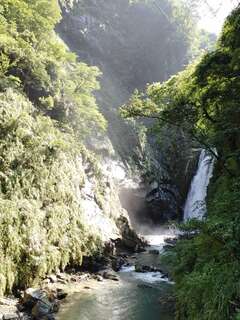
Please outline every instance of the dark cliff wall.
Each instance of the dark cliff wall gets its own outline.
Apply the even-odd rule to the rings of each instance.
[[[148,134],[147,147],[142,148],[141,141],[135,125],[127,123],[118,116],[118,107],[127,101],[134,89],[143,89],[147,83],[166,80],[171,75],[181,70],[188,60],[190,47],[188,35],[184,27],[180,27],[180,22],[174,16],[173,8],[169,0],[163,1],[161,5],[167,17],[155,6],[155,0],[147,4],[142,1],[132,4],[127,0],[118,1],[104,0],[91,0],[86,2],[80,0],[67,10],[63,8],[63,18],[56,31],[69,47],[79,56],[80,60],[92,65],[96,65],[102,70],[101,89],[97,94],[97,99],[102,112],[108,121],[108,135],[118,155],[129,164],[136,162],[144,174],[143,180],[149,174],[155,177],[145,179],[151,195],[147,202],[147,210],[157,211],[152,216],[158,216],[159,208],[166,213],[161,216],[175,218],[181,216],[181,210],[193,173],[193,166],[188,167],[188,157],[191,152],[179,153],[177,149],[171,152],[176,154],[171,159],[167,157],[169,150],[159,145]],[[153,181],[157,181],[159,186],[157,192],[153,191],[151,187]],[[180,165],[178,173],[174,172],[168,168],[176,168]],[[179,171],[184,173],[179,179]]]
[[[124,157],[132,155],[132,150],[136,147],[137,141],[134,132],[119,119],[115,109],[126,101],[135,88],[142,89],[150,82],[166,80],[171,75],[180,70],[187,63],[189,46],[186,35],[174,21],[172,9],[169,0],[163,1],[162,5],[173,21],[169,22],[163,14],[152,5],[141,2],[130,5],[128,0],[115,1],[107,0],[92,0],[88,1],[79,1],[69,10],[63,10],[63,18],[56,30],[72,50],[76,52],[81,60],[91,65],[97,65],[103,73],[101,84],[102,89],[98,96],[98,101],[102,111],[109,122],[109,135],[117,151]]]

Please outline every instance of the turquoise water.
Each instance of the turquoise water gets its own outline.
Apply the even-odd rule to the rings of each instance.
[[[174,315],[173,308],[159,303],[160,298],[165,297],[172,288],[172,284],[163,280],[161,274],[157,273],[148,273],[142,274],[134,272],[134,267],[125,268],[120,274],[119,272],[120,280],[118,283],[109,281],[105,281],[95,289],[84,293],[73,295],[70,304],[65,306],[60,312],[58,316],[58,320],[174,320]],[[144,253],[137,256],[137,260],[150,265],[158,265],[159,260],[159,256]]]

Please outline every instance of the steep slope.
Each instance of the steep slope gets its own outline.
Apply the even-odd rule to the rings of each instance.
[[[196,157],[192,155],[187,138],[180,132],[175,131],[170,128],[166,131],[166,137],[173,136],[184,146],[183,150],[174,147],[172,140],[168,138],[160,145],[153,135],[146,132],[151,123],[127,123],[121,119],[118,113],[119,106],[126,102],[135,88],[143,89],[147,83],[155,81],[162,81],[182,69],[192,56],[191,47],[197,38],[195,36],[194,20],[189,8],[180,3],[168,0],[162,1],[160,9],[156,1],[135,1],[131,3],[127,0],[119,1],[92,1],[79,1],[70,8],[63,7],[63,18],[56,29],[59,35],[78,56],[80,60],[99,67],[102,71],[101,84],[101,89],[96,95],[100,109],[108,121],[108,136],[116,153],[124,163],[133,168],[140,168],[142,178],[146,184],[145,191],[148,196],[145,205],[147,214],[157,222],[174,218],[180,218],[184,201],[196,164]],[[186,173],[183,180],[182,171]],[[159,215],[159,209],[163,213]]]
[[[202,221],[192,220],[181,227],[187,234],[179,240],[175,248],[168,253],[167,258],[171,264],[173,277],[176,282],[176,292],[177,306],[176,319],[205,320],[212,320],[239,319],[240,315],[239,311],[240,307],[239,298],[240,260],[239,250],[240,236],[240,187],[240,107],[239,103],[240,97],[240,62],[239,58],[240,46],[240,7],[239,4],[226,21],[215,50],[206,54],[198,61],[164,83],[159,83],[148,86],[147,91],[142,95],[136,93],[123,111],[126,116],[139,117],[143,116],[156,119],[159,128],[155,134],[161,138],[161,128],[170,124],[184,131],[201,147],[205,149],[215,160],[215,168],[207,199],[207,214]]]
[[[98,132],[105,132],[106,121],[98,109],[93,91],[98,89],[98,69],[76,61],[75,55],[69,52],[54,32],[54,27],[61,17],[57,0],[23,1],[3,0],[0,6],[0,147],[1,154],[0,185],[0,294],[10,293],[13,288],[30,285],[48,273],[62,269],[70,265],[81,265],[83,257],[100,252],[108,238],[121,237],[122,232],[126,232],[128,224],[125,213],[120,204],[110,162],[104,173],[99,159],[84,146],[86,139]]]

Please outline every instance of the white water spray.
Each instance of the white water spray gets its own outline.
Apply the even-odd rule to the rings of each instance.
[[[213,173],[214,163],[214,157],[205,150],[202,150],[200,155],[197,172],[192,181],[185,205],[184,212],[184,221],[195,218],[201,220],[206,213],[206,204],[207,188]]]

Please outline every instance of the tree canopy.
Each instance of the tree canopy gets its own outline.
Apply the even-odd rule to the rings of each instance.
[[[0,87],[3,91],[10,86],[11,87],[21,89],[28,97],[41,111],[55,119],[74,128],[83,139],[86,133],[96,129],[104,129],[106,125],[104,118],[98,111],[94,96],[93,91],[98,89],[99,85],[96,79],[100,74],[97,68],[88,66],[83,63],[78,63],[75,55],[68,51],[64,44],[58,39],[54,32],[54,27],[61,17],[58,2],[54,0],[50,1],[19,1],[3,0],[0,6],[0,52],[1,56],[0,67],[1,76]]]
[[[0,4],[0,234],[0,295],[11,292],[14,285],[23,288],[46,274],[70,264],[81,265],[83,255],[92,255],[100,245],[99,238],[87,229],[83,223],[80,194],[75,192],[83,187],[86,176],[84,165],[90,167],[96,178],[96,192],[99,192],[97,179],[99,172],[94,156],[82,145],[89,134],[106,130],[106,121],[98,109],[93,92],[99,88],[98,78],[100,74],[98,69],[79,62],[74,54],[70,52],[54,32],[54,28],[61,18],[61,13],[57,0],[2,0]]]
[[[204,221],[191,221],[181,227],[185,232],[189,232],[190,237],[185,240],[179,240],[175,249],[169,251],[165,257],[169,260],[176,285],[177,308],[176,319],[212,320],[239,319],[239,272],[240,266],[239,251],[240,205],[239,201],[240,163],[240,77],[239,51],[240,47],[239,35],[240,29],[240,7],[238,6],[227,19],[215,50],[206,54],[198,61],[166,82],[149,85],[144,93],[135,92],[128,104],[122,107],[122,113],[123,117],[153,118],[158,129],[155,134],[161,136],[162,128],[169,125],[184,130],[196,141],[199,147],[207,149],[214,154],[217,160],[213,179],[211,183],[208,198],[208,214]],[[217,148],[217,153],[213,152],[213,148]]]

